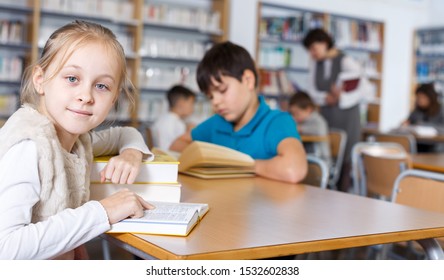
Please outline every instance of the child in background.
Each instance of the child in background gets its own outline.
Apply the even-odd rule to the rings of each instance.
[[[168,112],[157,119],[151,128],[153,140],[153,145],[165,151],[168,150],[178,150],[180,147],[171,146],[175,139],[188,132],[195,126],[192,123],[186,124],[185,119],[193,114],[196,95],[195,93],[186,87],[179,85],[175,85],[167,91],[167,97],[169,108]]]
[[[0,131],[0,235],[0,259],[73,259],[86,258],[87,254],[83,244],[110,229],[110,225],[128,217],[142,217],[144,209],[152,209],[151,205],[135,194],[125,189],[100,201],[89,201],[90,168],[94,156],[115,155],[101,173],[103,181],[107,180],[116,183],[133,183],[138,173],[143,157],[152,156],[136,129],[128,127],[111,128],[96,132],[91,131],[104,121],[122,90],[131,99],[132,85],[126,73],[126,63],[123,49],[112,32],[100,25],[81,21],[75,21],[56,30],[47,41],[40,59],[25,71],[21,93],[21,107],[8,120]]]
[[[244,48],[230,42],[222,42],[214,45],[205,55],[199,64],[197,70],[197,81],[201,91],[211,100],[213,110],[216,114],[194,128],[190,133],[175,140],[185,146],[193,140],[205,141],[234,149],[249,155],[255,160],[255,173],[268,178],[295,183],[304,179],[307,171],[307,164],[306,155],[296,128],[296,124],[289,113],[270,109],[263,97],[258,97],[256,90],[258,85],[258,76],[255,64],[249,53]]]
[[[289,111],[297,123],[299,132],[302,134],[324,136],[328,137],[328,126],[326,120],[320,115],[316,109],[316,106],[310,96],[305,91],[298,91],[289,99]],[[317,145],[312,147],[313,153],[325,161],[330,167],[331,161],[331,156],[330,147],[328,141],[322,141],[324,142],[308,143],[309,144]]]

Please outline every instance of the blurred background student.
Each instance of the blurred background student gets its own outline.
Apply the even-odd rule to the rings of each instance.
[[[328,126],[326,120],[319,113],[315,104],[309,95],[303,91],[299,91],[292,95],[289,101],[289,112],[296,121],[298,130],[301,135],[315,135],[328,137]],[[304,143],[307,153],[311,153],[321,158],[330,166],[331,164],[331,153],[329,143],[328,141],[319,141],[321,142]]]
[[[414,110],[410,114],[407,120],[403,124],[403,126],[414,125],[423,125],[442,126],[444,123],[444,119],[443,114],[441,109],[441,105],[438,98],[438,95],[432,82],[427,84],[421,84],[416,88],[415,93],[415,105]]]
[[[166,92],[169,107],[169,111],[163,115],[159,116],[151,127],[151,131],[153,139],[153,146],[161,149],[165,151],[172,149],[171,145],[175,139],[188,132],[194,127],[194,124],[187,122],[186,119],[193,114],[196,95],[193,91],[186,87],[181,85],[175,85]]]
[[[426,126],[430,126],[435,128],[442,132],[444,125],[444,117],[439,100],[439,95],[436,91],[433,83],[419,84],[415,91],[415,106],[413,110],[410,114],[407,120],[404,121],[401,126],[405,127],[417,125]],[[444,147],[443,147],[442,143],[417,143],[417,152],[433,152],[442,151]]]

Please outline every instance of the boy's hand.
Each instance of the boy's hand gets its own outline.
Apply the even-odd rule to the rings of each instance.
[[[139,151],[134,149],[126,149],[119,155],[111,158],[108,163],[105,167],[100,173],[101,177],[101,182],[110,181],[116,184],[133,184],[139,172],[143,154]]]

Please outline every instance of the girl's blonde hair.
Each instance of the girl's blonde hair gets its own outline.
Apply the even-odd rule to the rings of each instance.
[[[21,92],[21,104],[27,103],[38,108],[39,100],[39,95],[34,86],[32,77],[35,69],[38,65],[45,72],[51,63],[55,60],[56,56],[61,55],[61,63],[56,67],[56,71],[47,79],[52,79],[60,70],[75,50],[90,43],[99,43],[115,53],[115,57],[109,57],[112,59],[117,60],[120,70],[118,82],[119,88],[119,94],[121,90],[126,96],[133,106],[135,102],[135,92],[134,87],[127,73],[125,56],[123,48],[112,31],[102,25],[90,22],[77,20],[65,25],[54,31],[44,46],[41,57],[34,63],[27,67],[23,76]]]

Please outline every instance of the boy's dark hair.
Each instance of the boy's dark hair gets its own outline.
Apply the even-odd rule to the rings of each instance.
[[[203,58],[198,65],[197,70],[197,82],[201,91],[206,94],[212,84],[211,79],[215,79],[216,81],[221,82],[221,76],[229,76],[241,81],[245,70],[250,70],[253,72],[255,79],[255,88],[258,84],[258,76],[255,63],[251,56],[246,49],[229,41],[215,44],[213,47],[206,52]]]
[[[441,107],[440,103],[438,99],[438,94],[435,89],[435,87],[433,83],[426,83],[424,84],[420,84],[416,89],[415,94],[417,95],[421,93],[427,96],[430,102],[429,108],[425,109],[426,110],[422,109],[423,112],[424,110],[427,116],[431,117],[436,115],[440,112],[441,108]],[[420,110],[421,110],[421,108],[415,107]]]
[[[169,107],[170,108],[174,108],[172,107],[176,106],[178,100],[182,98],[187,99],[191,97],[195,99],[196,95],[193,91],[186,87],[181,85],[176,85],[172,87],[167,91],[167,96]]]
[[[309,49],[312,44],[316,42],[325,42],[327,45],[328,49],[331,49],[334,45],[334,41],[332,37],[324,30],[320,28],[317,28],[310,30],[305,36],[303,40],[303,44],[306,49]]]
[[[289,107],[294,106],[296,106],[302,109],[313,108],[317,107],[316,106],[311,98],[306,92],[302,91],[299,91],[294,94],[291,97],[289,101]]]

